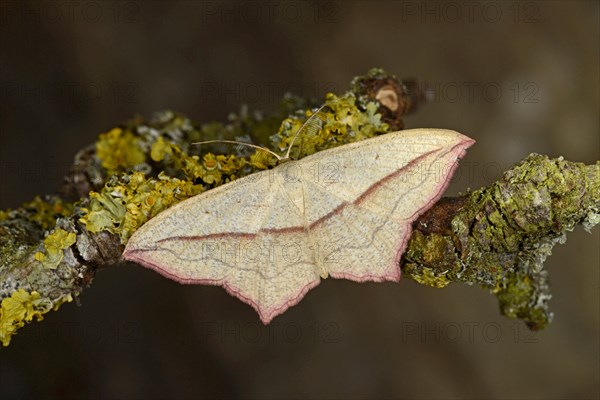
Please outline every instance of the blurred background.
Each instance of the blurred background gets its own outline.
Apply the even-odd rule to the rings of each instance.
[[[4,1],[0,2],[0,209],[15,207],[37,195],[56,191],[76,152],[115,125],[137,114],[150,117],[154,111],[173,109],[201,122],[221,120],[245,103],[252,109],[274,110],[285,91],[321,98],[327,91],[345,92],[351,78],[379,66],[400,77],[418,77],[432,84],[432,101],[404,120],[407,128],[434,127],[455,129],[476,139],[452,184],[449,194],[490,184],[505,170],[532,152],[588,163],[599,160],[599,3],[583,1],[528,2],[348,1],[223,1]],[[0,358],[0,396],[4,398],[316,398],[596,398],[600,397],[599,322],[599,228],[589,235],[579,226],[546,262],[553,285],[555,320],[546,330],[532,335],[522,323],[499,316],[496,299],[480,288],[456,285],[438,291],[406,279],[397,284],[362,284],[330,279],[311,291],[304,300],[264,328],[253,310],[218,287],[181,286],[135,264],[124,264],[101,270],[78,304],[70,304],[21,330]]]

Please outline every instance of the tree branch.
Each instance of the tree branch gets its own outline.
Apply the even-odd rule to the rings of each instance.
[[[189,143],[218,139],[248,140],[257,143],[269,142],[275,151],[287,148],[290,139],[318,102],[287,96],[276,113],[249,113],[246,108],[230,116],[228,123],[196,124],[181,115],[168,111],[159,113],[149,121],[137,118],[100,136],[96,143],[80,151],[59,195],[37,198],[15,210],[0,211],[0,340],[7,346],[16,330],[34,318],[42,319],[44,314],[78,297],[91,282],[97,270],[119,262],[124,245],[135,230],[150,218],[179,201],[237,178],[276,165],[264,150],[249,153],[247,148],[239,148],[227,156],[215,156],[209,147],[192,147]],[[531,329],[543,329],[552,318],[547,305],[550,292],[543,264],[553,245],[564,240],[565,233],[581,222],[588,230],[600,221],[600,163],[589,166],[533,154],[504,174],[503,179],[491,186],[454,199],[442,199],[417,221],[402,262],[403,271],[418,282],[441,288],[452,282],[476,283],[492,291],[499,299],[501,312],[508,317],[523,319]],[[327,113],[321,133],[307,141],[291,156],[298,158],[328,148],[403,128],[403,116],[416,109],[425,98],[422,84],[414,80],[400,81],[380,70],[373,70],[352,80],[349,100],[337,101]]]

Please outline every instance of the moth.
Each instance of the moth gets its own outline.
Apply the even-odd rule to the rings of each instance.
[[[438,200],[448,185],[460,159],[475,141],[455,131],[440,129],[414,129],[395,132],[322,151],[295,161],[284,162],[272,169],[254,173],[188,199],[159,214],[139,228],[130,238],[123,255],[124,259],[138,263],[180,283],[191,284],[220,285],[229,293],[253,307],[265,324],[297,303],[323,279],[330,277],[361,282],[399,281],[401,274],[399,263],[410,236],[412,223]]]

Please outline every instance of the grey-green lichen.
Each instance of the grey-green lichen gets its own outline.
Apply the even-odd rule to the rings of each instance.
[[[59,307],[63,303],[72,301],[79,293],[74,282],[81,279],[87,268],[79,264],[70,246],[75,240],[75,229],[66,218],[58,216],[55,228],[44,233],[39,227],[46,222],[26,217],[27,209],[21,208],[7,213],[0,223],[0,299],[0,340],[4,346],[8,345],[11,337],[17,329],[33,319],[41,320],[44,314]]]
[[[588,165],[532,154],[519,164],[505,173],[502,179],[489,187],[470,193],[464,206],[452,219],[450,232],[425,234],[417,230],[413,233],[404,257],[403,271],[419,282],[437,287],[448,280],[478,284],[491,290],[499,300],[501,312],[511,318],[522,318],[533,329],[542,329],[551,321],[552,315],[546,302],[551,298],[547,271],[543,270],[543,263],[554,245],[564,241],[566,232],[572,230],[576,224],[582,224],[588,229],[598,223],[598,213],[600,206],[600,164]]]

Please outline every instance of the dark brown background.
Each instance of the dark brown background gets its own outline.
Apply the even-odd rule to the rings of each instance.
[[[352,77],[378,65],[402,77],[415,76],[429,81],[438,89],[434,101],[406,120],[407,127],[439,127],[455,129],[476,139],[449,193],[489,184],[503,171],[532,151],[591,164],[599,158],[599,2],[500,2],[473,3],[465,2],[253,2],[245,3],[205,1],[101,2],[1,2],[0,208],[13,207],[37,194],[55,191],[75,152],[123,119],[168,108],[180,111],[199,121],[222,120],[244,102],[257,109],[272,109],[285,90],[321,97],[327,90],[344,91]],[[599,229],[589,235],[578,227],[547,261],[553,285],[555,320],[547,330],[531,336],[522,324],[499,316],[495,299],[480,288],[454,285],[437,291],[404,279],[400,284],[361,284],[327,279],[301,302],[264,329],[252,309],[215,287],[183,287],[137,265],[120,265],[100,272],[79,306],[69,304],[19,333],[0,358],[1,397],[176,398],[208,397],[285,398],[343,397],[348,398],[599,398]]]

